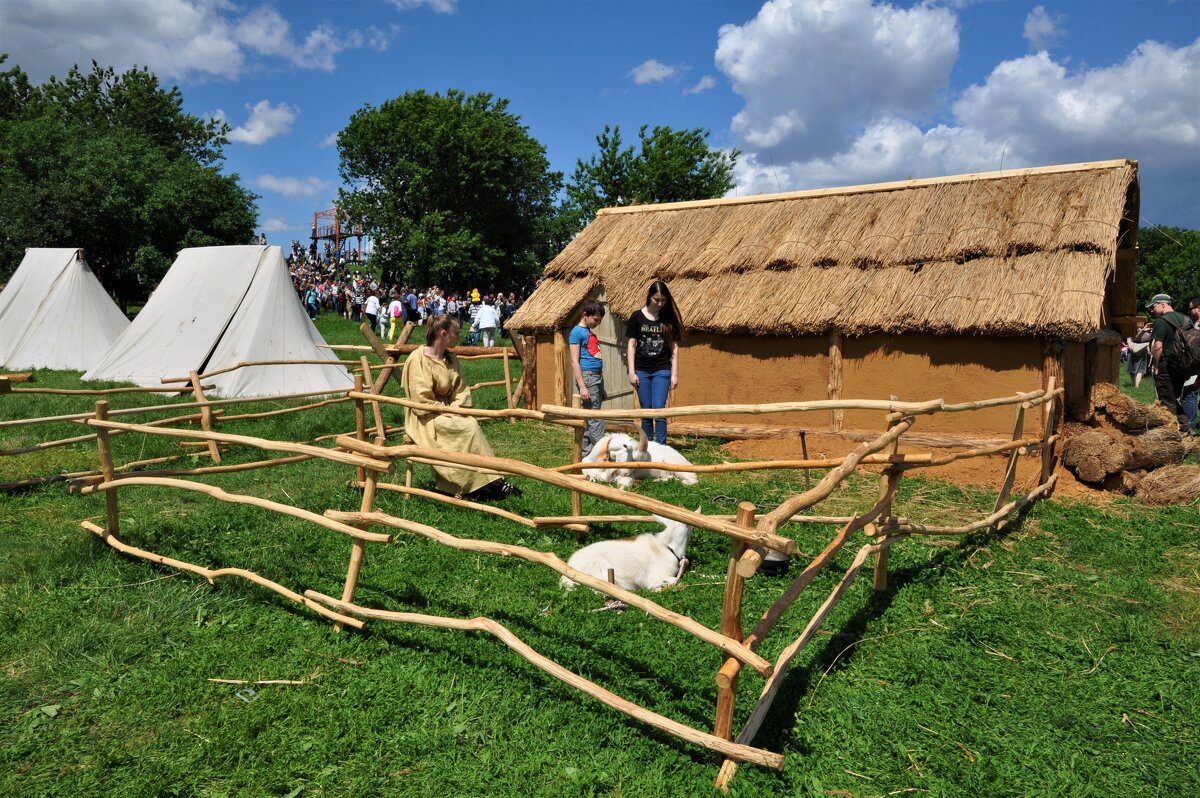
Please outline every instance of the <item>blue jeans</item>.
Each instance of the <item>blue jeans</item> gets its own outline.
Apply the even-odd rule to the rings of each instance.
[[[1200,388],[1200,380],[1198,382],[1184,389],[1180,404],[1184,414],[1189,420],[1193,430],[1200,428],[1197,417],[1198,395],[1197,389]]]
[[[637,390],[640,406],[645,409],[665,408],[670,385],[671,372],[669,368],[650,372],[639,370],[635,372],[639,379]],[[661,444],[665,444],[667,435],[667,423],[665,418],[646,418],[641,421],[642,428],[648,439],[652,439]]]

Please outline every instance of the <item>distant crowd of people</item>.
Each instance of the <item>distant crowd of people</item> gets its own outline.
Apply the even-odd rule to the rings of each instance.
[[[393,341],[406,322],[421,326],[434,317],[447,315],[470,327],[469,342],[492,347],[504,333],[504,325],[536,285],[513,286],[506,292],[491,288],[483,293],[477,288],[450,293],[435,285],[421,289],[416,286],[399,284],[381,285],[373,274],[364,271],[355,251],[349,258],[331,253],[320,256],[294,242],[288,264],[294,287],[306,312],[314,321],[321,312],[332,312],[354,322],[366,321],[386,340]]]

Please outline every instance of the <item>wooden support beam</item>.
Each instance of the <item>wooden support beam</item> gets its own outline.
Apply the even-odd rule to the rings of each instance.
[[[842,348],[843,344],[841,331],[833,328],[829,334],[829,379],[827,387],[827,397],[831,400],[840,400],[842,396],[843,384],[843,365]],[[841,431],[844,426],[844,411],[840,409],[832,409],[830,413],[830,431]]]

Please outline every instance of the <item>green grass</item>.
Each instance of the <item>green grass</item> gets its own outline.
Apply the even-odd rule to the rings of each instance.
[[[366,631],[337,634],[313,614],[243,581],[205,581],[120,555],[77,526],[81,518],[103,521],[104,498],[73,494],[57,484],[0,496],[0,795],[27,796],[651,796],[712,794],[713,756],[617,714],[544,675],[489,636],[371,622]],[[787,756],[782,774],[743,765],[733,783],[733,795],[1180,796],[1194,793],[1200,711],[1200,519],[1195,506],[1151,509],[1122,498],[1100,506],[1057,498],[1037,504],[1014,532],[947,541],[905,540],[893,549],[889,590],[876,595],[865,577],[850,589],[812,645],[798,657],[757,743]],[[370,606],[458,617],[490,616],[563,665],[648,708],[702,729],[711,724],[718,657],[712,649],[637,612],[591,612],[602,603],[591,591],[560,592],[555,573],[524,561],[461,553],[400,534],[392,545],[369,547],[356,600]],[[339,593],[350,548],[345,538],[292,519],[176,491],[129,487],[120,493],[123,537],[135,545],[210,567],[245,566],[295,589]],[[315,509],[358,509],[349,468],[317,461],[206,479],[211,484]],[[567,532],[534,530],[453,508],[381,493],[380,508],[451,532],[569,554],[577,545]],[[642,492],[712,513],[730,513],[742,498],[769,508],[803,484],[789,473],[708,475],[693,489],[672,482],[640,486]],[[728,548],[725,539],[697,532],[682,587],[659,595],[663,605],[716,627]],[[936,524],[989,512],[994,495],[925,479],[904,480],[896,512]],[[560,430],[490,421],[484,427],[498,454],[546,464],[565,462],[571,439]],[[353,426],[348,404],[239,425],[238,433],[305,440]],[[847,549],[783,619],[762,652],[772,659],[801,629],[853,556]],[[0,478],[95,466],[95,446],[82,445],[0,460]],[[87,397],[0,396],[0,420],[87,410]],[[568,497],[519,479],[527,494],[502,505],[526,515],[564,514]],[[830,513],[867,505],[876,493],[875,479],[864,475],[830,498]],[[170,452],[174,445],[131,435],[113,439],[118,461]],[[746,618],[754,618],[778,595],[782,582],[757,576],[746,585]],[[81,432],[64,424],[0,433],[1,447]],[[831,527],[798,527],[793,534],[808,557],[825,546]],[[330,341],[356,341],[353,325],[323,315],[319,326]],[[209,678],[305,680],[305,684],[251,687],[212,683]],[[763,680],[743,674],[737,729]],[[37,385],[77,387],[77,375],[44,372]],[[497,379],[498,364],[471,361],[470,380]],[[722,457],[706,440],[687,451],[701,463]],[[501,406],[501,388],[480,391],[479,405]],[[630,534],[636,526],[611,525],[598,535]],[[234,450],[228,462],[259,459],[257,452]],[[146,399],[116,396],[113,406],[136,406]],[[608,507],[585,496],[585,512]]]

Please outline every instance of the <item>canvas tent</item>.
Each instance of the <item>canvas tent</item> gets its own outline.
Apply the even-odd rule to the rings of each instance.
[[[623,347],[624,322],[644,301],[646,288],[654,278],[667,281],[691,333],[680,350],[680,385],[670,398],[673,405],[799,401],[834,398],[968,401],[1030,390],[1053,378],[1065,390],[1068,407],[1085,405],[1092,383],[1116,380],[1118,343],[1138,322],[1134,280],[1139,200],[1136,162],[1119,160],[760,196],[604,209],[546,268],[542,283],[505,326],[524,337],[528,405],[568,404],[572,389],[565,336],[580,316],[580,304],[591,296],[607,303],[606,328],[600,329],[610,407],[632,407]],[[940,415],[922,427],[959,435],[1011,435],[1012,412],[990,411]],[[881,419],[864,411],[848,411],[821,422],[832,431],[878,429]],[[737,423],[816,425],[815,415],[740,418]]]
[[[45,368],[71,370],[86,370],[95,364],[108,347],[129,325],[129,321],[105,291],[86,262],[82,250],[74,248],[30,248],[0,297],[0,366],[10,369]]]
[[[185,377],[193,370],[203,373],[254,360],[337,360],[329,350],[318,348],[324,341],[300,305],[279,247],[255,246],[196,247],[183,250],[135,320],[83,379],[88,380],[126,381],[145,386],[160,385],[162,377]],[[340,365],[296,365],[247,366],[204,380],[215,386],[214,393],[226,397],[274,396],[293,393],[346,390],[354,385],[349,373]]]

